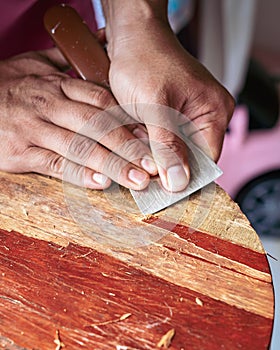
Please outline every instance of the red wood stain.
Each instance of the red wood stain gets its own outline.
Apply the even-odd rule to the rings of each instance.
[[[0,230],[0,337],[11,339],[16,344],[27,349],[55,349],[55,333],[58,329],[61,340],[65,345],[65,349],[155,349],[158,342],[167,331],[174,328],[176,333],[169,349],[208,349],[267,349],[271,337],[272,320],[241,310],[182,287],[170,283],[89,248],[71,244],[64,249],[52,243],[24,236],[18,233]],[[130,312],[131,316],[119,321],[100,325],[105,322],[116,319]],[[195,302],[197,297],[202,303]]]
[[[166,221],[160,218],[152,216],[142,221],[167,230],[173,232],[177,234],[182,238],[190,242],[203,249],[219,255],[248,266],[263,272],[270,273],[269,264],[267,263],[267,259],[265,255],[247,248],[219,238],[209,234],[195,230],[191,229],[187,226]]]

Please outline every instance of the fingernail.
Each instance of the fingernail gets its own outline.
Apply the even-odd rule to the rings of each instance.
[[[136,127],[132,132],[134,135],[135,136],[140,139],[143,139],[143,141],[148,139],[148,133],[146,132],[142,129],[138,127]]]
[[[108,177],[100,173],[94,173],[93,176],[93,180],[97,183],[101,185],[105,185],[107,182],[108,181]]]
[[[177,192],[185,189],[189,182],[189,176],[181,165],[171,166],[167,171],[167,182],[169,191]]]
[[[151,158],[145,157],[141,160],[141,164],[144,169],[152,175],[156,175],[158,171],[157,167],[155,163]]]
[[[131,181],[140,186],[148,180],[147,175],[147,174],[138,170],[134,169],[130,169],[128,173],[128,177]]]

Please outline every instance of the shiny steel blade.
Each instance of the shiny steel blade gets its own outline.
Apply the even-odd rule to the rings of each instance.
[[[153,178],[147,188],[141,191],[130,190],[131,193],[136,203],[142,214],[146,215],[155,213],[183,199],[217,179],[222,173],[221,169],[206,155],[196,146],[191,141],[186,141],[188,147],[189,161],[191,172],[191,179],[189,184],[186,189],[180,192],[169,192],[162,187],[159,177]]]

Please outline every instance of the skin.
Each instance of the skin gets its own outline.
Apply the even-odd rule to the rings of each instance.
[[[0,98],[1,102],[0,121],[1,148],[0,161],[0,170],[14,173],[37,172],[93,189],[103,189],[109,187],[112,180],[128,188],[140,190],[147,186],[151,175],[159,174],[163,185],[167,190],[180,191],[186,187],[190,178],[187,149],[181,138],[181,133],[189,136],[217,162],[221,150],[225,131],[233,112],[234,100],[203,66],[182,48],[168,24],[166,10],[168,3],[164,0],[136,0],[131,7],[131,0],[103,0],[103,7],[106,18],[106,39],[108,43],[108,54],[111,61],[109,76],[111,92],[95,84],[72,78],[63,73],[68,66],[57,49],[28,53],[0,62]],[[181,113],[171,117],[162,112],[161,106],[168,106]]]
[[[95,189],[102,189],[110,186],[111,179],[126,187],[138,190],[144,188],[149,183],[149,174],[154,175],[157,171],[152,159],[149,147],[132,133],[146,137],[145,129],[139,125],[121,110],[117,115],[111,115],[102,111],[108,108],[118,109],[116,101],[110,92],[104,88],[78,79],[72,78],[61,72],[68,66],[56,48],[47,51],[26,53],[0,63],[0,98],[2,102],[0,114],[0,129],[1,141],[0,170],[14,173],[35,172],[47,175],[73,183],[77,185]],[[130,125],[125,128],[124,123]],[[115,148],[118,154],[114,153]]]
[[[170,28],[167,18],[167,0],[136,0],[131,7],[131,0],[102,0],[106,21],[106,35],[108,43],[108,52],[111,63],[109,77],[111,89],[118,102],[123,106],[131,104],[137,106],[134,110],[130,107],[129,112],[135,120],[145,124],[147,128],[153,156],[158,168],[162,183],[167,190],[179,191],[185,188],[189,182],[190,172],[188,161],[187,148],[179,136],[180,132],[188,135],[216,161],[219,157],[225,132],[234,108],[234,101],[232,97],[197,60],[192,57],[180,44]],[[170,106],[183,114],[171,119],[163,113],[161,108],[151,108],[151,113],[147,113],[146,108],[139,108],[139,104],[150,105]]]

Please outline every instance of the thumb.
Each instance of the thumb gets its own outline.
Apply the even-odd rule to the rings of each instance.
[[[143,120],[148,132],[150,146],[154,160],[158,168],[158,171],[163,187],[169,191],[176,192],[184,190],[189,183],[190,175],[190,171],[188,161],[188,155],[187,146],[183,139],[180,136],[178,122],[179,112],[172,108],[165,105],[153,104],[137,104],[135,108],[137,119]]]
[[[149,136],[151,150],[154,160],[157,165],[160,178],[165,189],[172,192],[176,192],[184,190],[188,184],[190,179],[190,171],[188,161],[187,147],[185,143],[178,135],[171,131],[159,126],[146,124]]]

